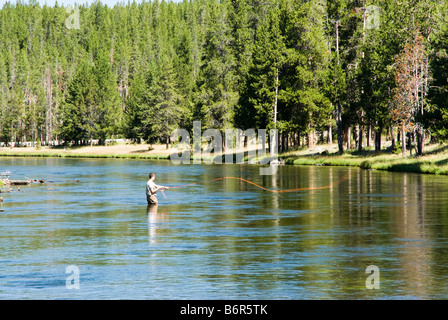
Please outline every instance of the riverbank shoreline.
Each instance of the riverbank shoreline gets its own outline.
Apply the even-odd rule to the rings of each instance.
[[[372,148],[367,148],[360,152],[354,149],[345,151],[342,155],[337,154],[337,150],[332,152],[329,148],[325,148],[319,147],[314,150],[306,150],[283,153],[280,157],[284,158],[286,164],[301,165],[332,166],[343,166],[358,167],[362,169],[370,169],[394,172],[406,172],[426,174],[448,175],[448,145],[442,144],[426,145],[422,156],[418,156],[408,154],[404,157],[399,153],[393,153],[390,147],[383,149],[380,154],[376,154]]]
[[[169,159],[173,149],[166,149],[166,145],[132,144],[117,144],[119,145],[105,146],[93,146],[67,147],[68,148],[60,147],[6,147],[0,148],[0,157],[48,157],[71,158],[115,158],[138,159]]]
[[[337,145],[323,145],[313,149],[301,148],[297,150],[279,153],[278,158],[288,165],[340,166],[358,167],[364,169],[371,169],[395,172],[411,172],[415,173],[448,175],[448,145],[439,144],[426,146],[423,156],[417,157],[409,155],[405,157],[385,150],[379,155],[369,148],[361,152],[354,150],[346,150],[343,155],[337,154]],[[133,145],[124,144],[111,146],[90,146],[70,148],[31,147],[9,148],[4,147],[0,149],[0,157],[48,157],[71,158],[89,158],[146,159],[169,159],[175,149],[166,149],[166,145],[149,145],[145,144]]]

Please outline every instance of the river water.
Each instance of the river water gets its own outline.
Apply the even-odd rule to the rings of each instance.
[[[169,161],[105,159],[0,158],[0,171],[10,170],[15,178],[45,179],[45,183],[22,186],[2,195],[0,218],[0,299],[446,299],[448,295],[448,177],[440,176],[395,173],[339,167],[315,167],[281,166],[274,176],[260,176],[258,165],[174,165]],[[165,191],[166,199],[159,193],[159,206],[147,208],[145,186],[149,172],[156,172],[156,183],[169,186],[194,185]],[[225,176],[241,177],[269,189],[315,188],[293,192],[267,192],[247,182],[233,179],[210,181]],[[374,272],[365,269],[374,265]]]

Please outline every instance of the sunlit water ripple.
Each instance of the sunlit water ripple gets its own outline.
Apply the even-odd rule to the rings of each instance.
[[[0,299],[427,299],[447,297],[448,199],[445,192],[448,188],[448,177],[381,172],[346,168],[280,166],[275,176],[259,176],[257,165],[174,165],[167,161],[99,159],[1,158],[0,171],[11,170],[17,179],[46,179],[44,184],[32,184],[2,195],[4,200],[0,214]],[[148,172],[156,172],[156,182],[164,185],[177,186],[193,183],[197,185],[165,191],[166,198],[159,194],[159,205],[156,209],[147,207],[144,191]],[[326,186],[335,182],[343,175],[348,175],[348,179],[327,189],[284,193],[270,193],[236,180],[209,181],[224,176],[242,177],[270,189],[283,189]],[[380,273],[380,289],[366,289],[366,268],[370,265],[378,266]],[[66,268],[72,265],[79,267],[79,289],[68,289]]]

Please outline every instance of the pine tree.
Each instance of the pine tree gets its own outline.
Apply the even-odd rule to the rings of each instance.
[[[245,81],[252,56],[253,36],[249,24],[250,7],[247,1],[241,0],[229,0],[224,3],[227,7],[229,26],[229,32],[231,36],[231,40],[229,46],[235,59],[235,74],[237,78],[238,86],[239,90],[240,90]]]
[[[236,114],[236,121],[244,128],[278,128],[278,110],[279,92],[281,84],[282,70],[285,62],[286,50],[284,40],[284,36],[281,34],[279,17],[280,13],[278,6],[273,6],[269,10],[264,21],[259,27],[257,33],[257,39],[255,43],[252,62],[248,71],[247,79],[239,103]]]
[[[231,41],[225,8],[215,1],[210,1],[212,10],[205,37],[205,42],[203,47],[202,62],[196,93],[194,113],[194,120],[202,120],[202,127],[205,129],[212,128],[223,130],[230,127],[234,111],[235,106],[238,100],[237,83],[237,78],[235,74],[235,59],[229,47]]]
[[[432,80],[428,89],[428,97],[432,108],[428,114],[429,121],[428,125],[430,125],[432,134],[434,136],[441,140],[446,140],[448,137],[448,76],[448,3],[444,2],[438,9],[438,20],[436,30],[431,40],[433,47],[433,51],[430,55],[430,69]]]
[[[321,88],[325,83],[328,72],[329,58],[324,30],[324,21],[325,13],[323,4],[318,2],[306,2],[293,5],[289,10],[287,1],[284,10],[290,16],[285,21],[285,34],[287,50],[287,58],[282,72],[283,76],[284,88],[282,100],[286,112],[282,115],[284,120],[293,120],[288,123],[287,131],[298,130],[308,134],[308,143],[310,148],[314,148],[315,130],[328,125],[327,121],[330,110],[330,102]]]
[[[145,101],[144,100],[145,94],[147,91],[147,87],[145,79],[142,75],[137,75],[131,80],[129,92],[129,97],[126,101],[124,116],[124,125],[123,132],[126,138],[131,139],[137,143],[141,143],[142,139],[144,139],[147,134],[145,134],[145,128],[143,124],[143,113]]]
[[[111,137],[120,132],[122,125],[122,107],[121,107],[119,94],[117,90],[117,81],[115,75],[112,71],[107,52],[103,50],[95,57],[93,71],[95,83],[94,97],[95,103],[94,118],[95,128],[95,132],[100,144],[104,144],[106,138]]]
[[[427,63],[423,39],[418,29],[416,28],[410,41],[405,46],[402,54],[398,56],[395,65],[395,74],[396,86],[394,89],[394,97],[392,111],[393,118],[401,127],[402,136],[410,129],[417,132],[417,154],[422,156],[423,150],[423,135],[424,127],[422,120],[426,104],[427,84],[428,70],[426,69]],[[405,155],[405,147],[403,144],[403,155]]]
[[[182,104],[182,98],[177,89],[178,85],[175,78],[174,69],[168,57],[165,56],[162,64],[164,68],[161,72],[160,77],[155,77],[151,74],[148,80],[148,91],[144,98],[145,104],[142,114],[142,123],[147,129],[147,137],[151,140],[156,139],[160,141],[165,141],[168,149],[171,132],[178,128],[183,115]]]
[[[95,99],[95,79],[93,73],[92,67],[88,61],[84,61],[79,65],[75,74],[68,84],[67,89],[67,96],[65,102],[63,103],[59,117],[60,124],[57,133],[62,140],[67,144],[73,141],[76,146],[83,140],[88,139],[92,142],[96,135],[95,128],[95,116],[97,107]]]
[[[338,150],[341,155],[343,152],[343,112],[344,96],[346,88],[345,83],[345,75],[344,70],[341,64],[341,60],[340,45],[341,45],[340,32],[341,23],[347,13],[346,9],[347,7],[347,0],[328,0],[327,4],[329,21],[332,23],[332,27],[329,31],[334,43],[333,64],[332,62],[333,70],[332,74],[333,84],[332,101],[336,106],[335,111],[336,117],[337,130]]]

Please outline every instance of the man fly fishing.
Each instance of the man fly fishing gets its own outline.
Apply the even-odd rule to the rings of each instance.
[[[160,189],[163,193],[163,190],[168,190],[169,188],[170,187],[156,185],[154,182],[155,178],[155,173],[150,173],[149,175],[149,179],[146,185],[146,194],[148,205],[155,204],[159,203],[158,202],[156,192]]]

